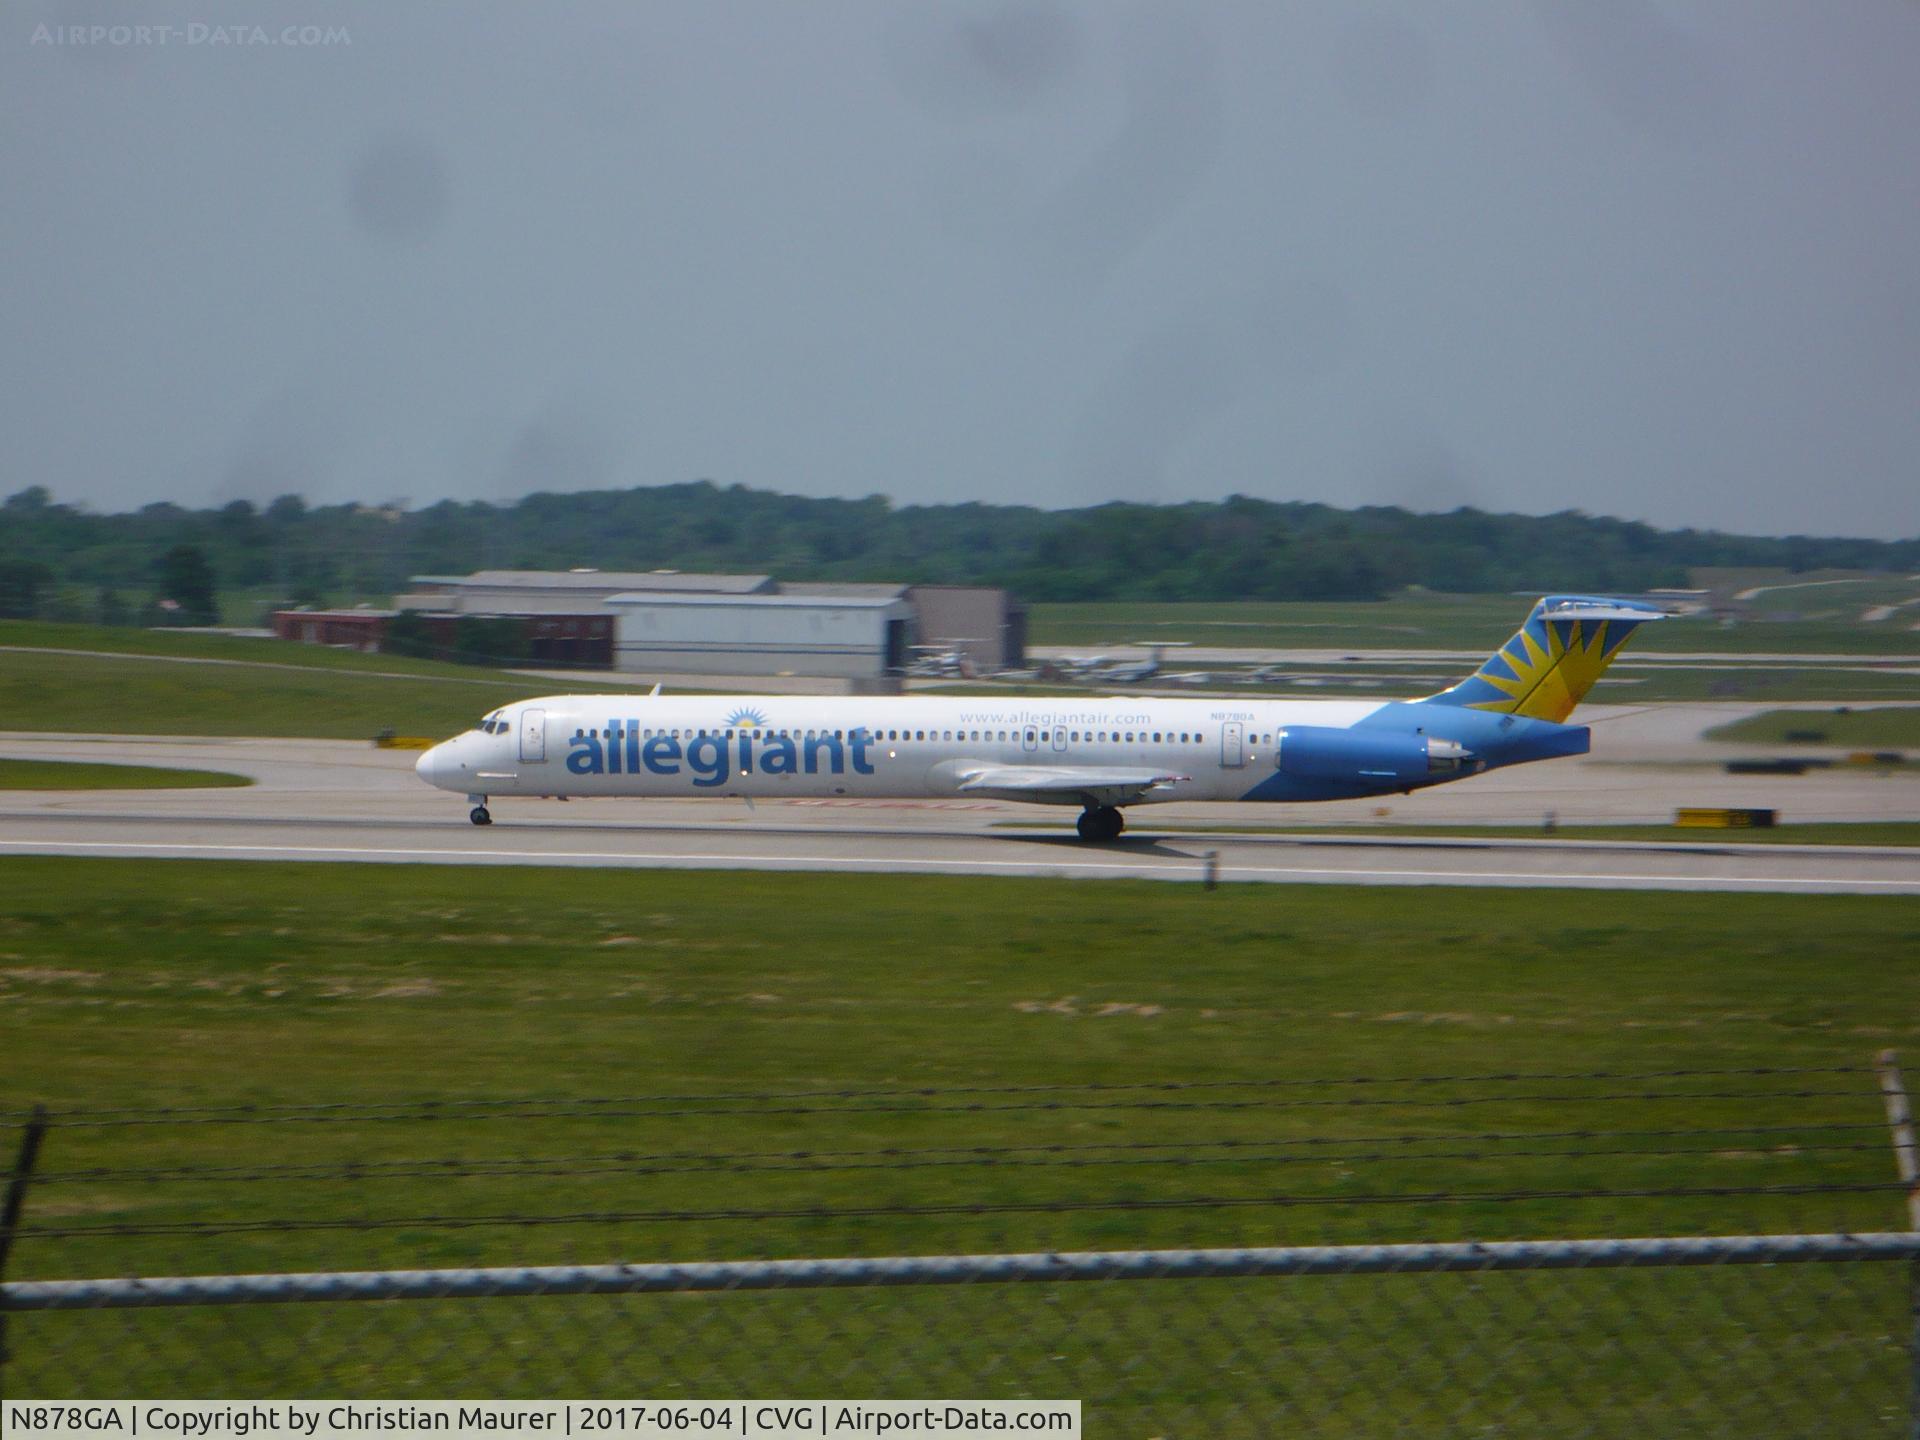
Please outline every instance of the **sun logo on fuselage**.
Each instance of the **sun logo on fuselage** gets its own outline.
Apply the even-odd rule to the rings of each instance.
[[[725,724],[730,727],[748,729],[765,727],[767,723],[765,715],[757,709],[741,708],[726,717]]]

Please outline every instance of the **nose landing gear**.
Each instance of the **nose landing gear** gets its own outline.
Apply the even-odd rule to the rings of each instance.
[[[1124,819],[1120,810],[1109,805],[1085,809],[1077,821],[1077,830],[1083,840],[1091,842],[1111,841],[1119,837],[1124,828]]]
[[[474,826],[486,826],[492,823],[491,816],[486,804],[487,796],[475,794],[467,797],[474,807],[470,812],[469,819]]]

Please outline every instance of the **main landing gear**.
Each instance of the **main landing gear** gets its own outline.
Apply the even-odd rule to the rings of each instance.
[[[492,823],[491,815],[486,805],[487,796],[474,794],[467,797],[474,807],[470,812],[469,819],[474,826],[486,826]]]
[[[1124,819],[1120,810],[1110,805],[1085,809],[1077,821],[1077,830],[1082,839],[1090,842],[1111,841],[1119,837],[1124,828]]]

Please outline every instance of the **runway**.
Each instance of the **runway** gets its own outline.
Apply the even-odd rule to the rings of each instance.
[[[1551,810],[1561,824],[1669,821],[1676,804],[1770,806],[1792,820],[1906,819],[1920,816],[1920,775],[1829,770],[1798,777],[1728,776],[1716,767],[1724,749],[1696,740],[1701,730],[1751,708],[1699,705],[1597,714],[1595,756],[1507,770],[1409,797],[1312,807],[1190,804],[1134,808],[1128,834],[1113,845],[1087,846],[1071,836],[1072,811],[977,800],[743,802],[721,798],[645,801],[496,801],[494,827],[470,827],[460,798],[429,789],[410,774],[414,755],[350,742],[0,734],[0,755],[44,759],[85,759],[230,770],[257,781],[243,790],[0,792],[0,853],[295,861],[917,873],[1202,881],[1211,867],[1220,883],[1349,883],[1920,895],[1920,850],[1891,847],[1741,846],[1712,837],[1679,844],[1411,837],[1392,833],[1396,824],[1483,822],[1536,825]],[[1351,835],[1240,834],[1214,827],[1361,824]]]

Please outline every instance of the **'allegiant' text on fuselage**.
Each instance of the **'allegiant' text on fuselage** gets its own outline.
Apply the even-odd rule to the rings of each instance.
[[[678,775],[684,767],[695,787],[714,788],[725,784],[736,766],[740,774],[820,774],[844,774],[849,763],[855,774],[872,775],[876,770],[866,753],[875,738],[867,731],[805,733],[799,737],[744,728],[729,732],[681,735],[676,732],[653,732],[634,718],[612,718],[598,734],[593,731],[573,736],[565,765],[573,775],[632,774]]]

